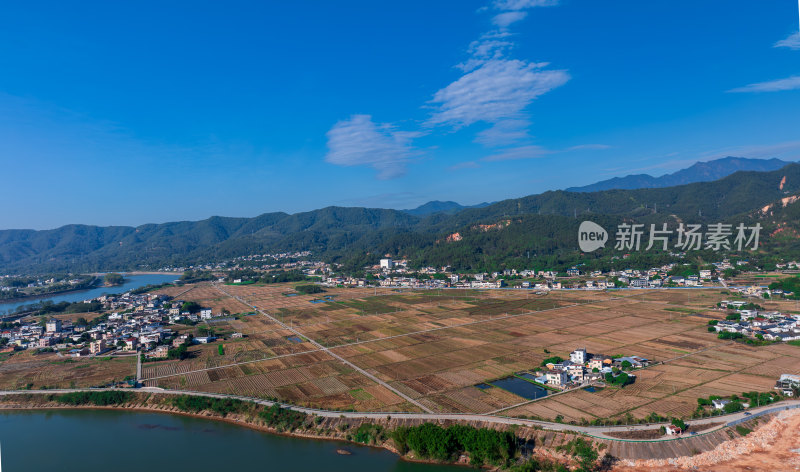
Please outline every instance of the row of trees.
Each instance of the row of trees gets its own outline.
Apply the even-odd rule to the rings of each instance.
[[[124,391],[87,391],[83,392],[73,392],[50,396],[49,400],[64,404],[76,406],[83,405],[88,405],[103,406],[124,404],[134,399],[134,395],[132,392]]]
[[[170,399],[171,404],[182,411],[194,413],[202,411],[213,411],[223,416],[233,413],[242,413],[248,411],[253,406],[250,403],[235,399],[223,398],[216,398],[187,395],[178,395]]]
[[[483,428],[479,429],[464,425],[454,425],[446,428],[430,423],[426,423],[419,426],[409,427],[398,427],[391,436],[398,450],[403,454],[412,451],[420,458],[444,461],[451,461],[466,452],[469,456],[472,464],[480,466],[485,464],[498,465],[504,465],[508,463],[516,451],[516,438],[512,433]]]

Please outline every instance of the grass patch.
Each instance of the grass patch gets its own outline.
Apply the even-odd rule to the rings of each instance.
[[[745,436],[753,431],[752,430],[748,428],[741,425],[737,425],[735,429],[739,435],[744,436]]]

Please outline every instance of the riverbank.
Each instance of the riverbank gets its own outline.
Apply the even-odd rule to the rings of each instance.
[[[355,446],[367,446],[388,451],[407,462],[424,464],[462,466],[470,465],[468,455],[461,454],[456,461],[451,462],[422,459],[410,454],[401,454],[394,445],[393,440],[385,434],[400,426],[418,426],[424,422],[416,420],[402,420],[392,419],[389,413],[384,420],[356,420],[345,418],[327,418],[290,412],[303,417],[298,427],[288,429],[281,425],[275,426],[264,420],[263,413],[266,409],[254,403],[247,402],[244,411],[229,413],[220,413],[209,410],[193,412],[184,410],[174,405],[176,396],[126,391],[131,397],[126,402],[110,405],[98,405],[90,404],[68,405],[55,400],[58,394],[32,393],[20,393],[0,397],[0,411],[47,411],[72,410],[124,411],[146,413],[155,413],[216,421],[274,435],[303,439],[333,441],[349,444]],[[363,425],[367,425],[368,429],[379,434],[365,436],[360,434]],[[487,469],[500,470],[499,467],[487,467]],[[347,450],[344,444],[340,449]]]
[[[647,441],[605,440],[570,431],[556,432],[518,425],[502,425],[479,421],[436,420],[392,417],[388,412],[385,417],[355,418],[298,412],[278,405],[267,406],[247,400],[228,399],[135,390],[57,392],[5,392],[0,398],[0,410],[110,410],[155,413],[213,420],[266,433],[296,438],[345,442],[349,444],[383,449],[399,456],[405,461],[441,465],[469,465],[469,454],[463,451],[451,457],[451,462],[417,457],[402,442],[399,447],[394,440],[395,432],[404,428],[419,428],[423,425],[445,428],[457,424],[478,430],[487,429],[510,433],[517,439],[512,462],[503,461],[510,467],[531,460],[574,464],[575,458],[566,452],[575,441],[585,441],[605,462],[608,470],[637,471],[660,466],[669,470],[694,465],[698,459],[704,458],[704,465],[713,465],[721,459],[731,460],[733,449],[739,456],[753,449],[741,450],[743,440],[766,436],[763,432],[775,427],[775,414],[749,420],[741,426],[746,431],[743,435],[738,428],[723,428],[716,432],[656,443]],[[778,412],[781,418],[795,417],[800,423],[800,409],[789,412]],[[499,466],[483,463],[484,468],[502,470]],[[772,432],[765,437],[774,438]]]
[[[79,287],[56,291],[11,298],[0,299],[0,304],[9,304],[35,300],[45,299],[56,296],[66,294],[82,291],[86,291],[107,286],[98,278],[96,278],[91,284]]]
[[[29,297],[15,297],[16,301],[8,300],[0,300],[0,314],[7,313],[11,314],[22,306],[33,303],[37,304],[50,301],[56,304],[65,301],[71,303],[94,299],[105,294],[118,294],[137,289],[147,285],[157,285],[167,282],[174,282],[178,277],[174,274],[158,273],[156,274],[125,274],[125,279],[121,285],[104,286],[101,279],[96,279],[96,283],[92,287],[72,289],[44,295],[33,295]]]
[[[141,472],[142,464],[158,464],[157,470],[191,470],[197,472],[212,472],[222,470],[257,470],[266,468],[290,471],[321,470],[328,472],[351,472],[355,470],[368,470],[372,472],[458,472],[464,469],[456,466],[425,464],[405,461],[385,449],[327,441],[298,438],[264,432],[235,424],[183,415],[118,409],[65,409],[19,410],[0,410],[0,441],[3,447],[3,465],[9,470],[24,470],[78,472],[107,470],[112,463],[115,472]],[[42,444],[47,444],[47,454],[42,454]],[[348,450],[350,455],[341,454],[337,450]]]

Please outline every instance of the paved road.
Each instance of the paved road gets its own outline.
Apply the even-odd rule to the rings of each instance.
[[[583,433],[597,438],[615,440],[619,439],[607,435],[607,432],[643,430],[654,429],[667,423],[620,426],[582,426],[485,414],[407,413],[385,412],[352,412],[323,410],[283,404],[267,400],[243,396],[179,390],[168,390],[152,387],[144,387],[136,390],[111,388],[105,389],[64,389],[0,391],[0,396],[28,394],[55,394],[111,390],[132,391],[172,395],[190,395],[222,399],[226,398],[252,402],[268,407],[277,404],[283,407],[306,414],[329,418],[372,419],[385,419],[388,415],[392,418],[428,421],[441,421],[445,420],[471,422],[484,422],[493,424],[534,426],[553,431],[567,431]],[[721,426],[702,432],[707,433],[724,427],[728,424],[746,418],[754,418],[771,412],[777,408],[800,408],[800,400],[786,400],[769,405],[747,410],[748,416],[744,412],[694,420],[687,423],[694,425],[724,422]],[[649,441],[654,442],[674,439],[670,437]]]

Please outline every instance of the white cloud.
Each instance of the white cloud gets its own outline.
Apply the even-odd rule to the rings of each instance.
[[[479,168],[480,166],[477,162],[473,161],[466,161],[464,162],[458,163],[449,167],[448,170],[453,171],[464,169],[470,169]]]
[[[374,123],[370,115],[353,115],[348,119],[337,122],[327,133],[328,143],[328,152],[325,159],[328,163],[344,166],[368,166],[378,171],[378,179],[390,179],[399,177],[405,174],[408,162],[414,157],[415,153],[410,145],[411,139],[420,135],[419,133],[397,131],[392,125]]]
[[[492,3],[495,9],[507,11],[516,11],[536,7],[556,6],[560,0],[496,0]]]
[[[584,144],[582,145],[578,145],[567,148],[566,151],[587,150],[604,150],[609,149],[613,146],[602,144]]]
[[[494,161],[513,160],[537,158],[543,157],[552,153],[553,152],[540,146],[534,145],[527,145],[512,148],[504,149],[496,153],[482,159],[485,161]]]
[[[525,119],[504,119],[495,123],[488,128],[478,133],[474,141],[489,147],[493,147],[511,145],[530,138],[528,131],[531,123]]]
[[[472,42],[467,50],[471,57],[465,62],[456,66],[464,72],[468,72],[477,68],[489,61],[495,59],[501,59],[514,47],[514,43],[505,39],[510,34],[496,31],[482,36],[481,39]]]
[[[800,76],[792,76],[792,77],[770,81],[751,84],[730,90],[728,92],[737,93],[760,92],[772,92],[793,90],[800,89]]]
[[[494,59],[486,62],[476,69],[464,75],[436,93],[431,101],[438,107],[427,123],[434,125],[449,125],[457,128],[481,121],[493,123],[510,118],[519,119],[523,110],[537,97],[566,83],[569,79],[568,72],[561,70],[541,70],[548,64],[544,63],[533,63],[517,60]]]
[[[775,43],[774,47],[786,47],[791,49],[796,50],[800,49],[800,31],[791,35],[785,39],[779,41]]]
[[[523,19],[527,16],[527,12],[521,11],[510,11],[495,15],[492,19],[492,23],[496,26],[502,29],[506,28],[512,24]]]

